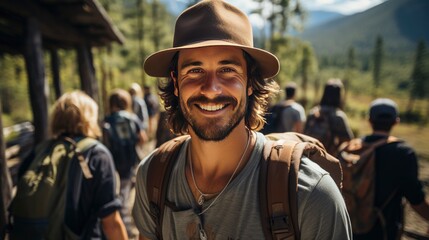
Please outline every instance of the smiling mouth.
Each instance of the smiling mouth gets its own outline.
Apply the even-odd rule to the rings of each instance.
[[[198,107],[203,110],[211,112],[218,111],[223,109],[229,105],[227,104],[221,104],[209,105],[199,104],[199,105],[197,104]]]

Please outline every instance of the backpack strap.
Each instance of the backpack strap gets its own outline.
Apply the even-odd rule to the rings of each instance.
[[[295,146],[298,142],[294,141],[276,140],[278,141],[267,140],[264,149],[264,156],[261,161],[261,167],[259,185],[259,192],[260,200],[262,225],[266,239],[299,239],[297,197],[297,189],[298,171],[301,158],[293,159],[293,153]]]
[[[328,172],[335,182],[341,191],[342,185],[342,170],[338,159],[328,154],[318,140],[302,134],[292,133],[280,133],[278,134],[268,134],[264,149],[264,155],[261,161],[261,167],[259,183],[259,192],[262,223],[265,236],[266,239],[300,239],[300,232],[298,222],[298,175],[301,158],[305,156]]]
[[[71,144],[78,160],[84,176],[87,179],[91,179],[93,176],[89,168],[88,163],[85,158],[83,153],[94,146],[99,142],[95,139],[87,137],[82,139],[77,142],[73,139],[68,137],[64,137],[63,140]]]
[[[147,192],[150,205],[150,212],[156,224],[156,232],[158,239],[162,239],[162,227],[163,215],[166,202],[166,194],[171,171],[183,144],[189,138],[189,135],[183,135],[167,142],[160,146],[153,154],[149,167],[146,182]]]

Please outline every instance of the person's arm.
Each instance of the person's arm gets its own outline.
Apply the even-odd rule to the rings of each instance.
[[[304,125],[302,121],[297,121],[297,123],[296,121],[292,130],[293,132],[302,133],[303,133],[303,131]]]
[[[149,138],[146,131],[144,130],[140,130],[138,135],[139,141],[138,139],[138,144],[141,146],[148,141],[148,137]]]
[[[333,126],[337,135],[338,139],[339,146],[342,143],[346,141],[348,141],[354,138],[354,135],[350,127],[347,116],[346,115],[343,111],[337,111],[336,121],[334,121],[334,124],[336,125]]]
[[[146,181],[147,173],[149,165],[153,152],[152,152],[139,164],[136,177],[135,194],[134,205],[132,211],[132,215],[136,226],[140,233],[139,239],[157,239],[156,234],[156,223],[151,214],[150,213],[150,207],[149,201],[147,197],[146,190]]]
[[[128,239],[128,238],[125,226],[120,215],[119,211],[116,211],[111,214],[101,219],[103,230],[107,238],[107,239],[118,240],[125,239],[123,240]]]

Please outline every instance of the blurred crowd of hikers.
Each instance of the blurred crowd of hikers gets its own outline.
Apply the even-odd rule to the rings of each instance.
[[[418,161],[415,151],[402,140],[391,135],[392,128],[399,123],[398,105],[389,98],[377,98],[368,107],[368,120],[373,133],[356,138],[352,132],[342,104],[344,87],[340,79],[328,79],[320,102],[306,113],[304,107],[297,102],[297,86],[293,83],[286,84],[285,98],[266,111],[268,101],[280,90],[274,79],[281,67],[277,56],[253,46],[252,26],[245,14],[225,1],[205,0],[184,11],[177,20],[173,48],[158,51],[145,60],[144,69],[148,75],[167,79],[159,82],[156,93],[151,93],[151,87],[132,84],[129,89],[115,89],[110,93],[108,114],[99,122],[97,103],[81,91],[67,92],[56,101],[50,119],[50,140],[37,144],[29,157],[24,159],[20,167],[16,194],[9,207],[10,221],[7,229],[9,239],[142,239],[363,239],[399,239],[404,229],[404,198],[424,220],[429,221],[429,208],[418,173]]]

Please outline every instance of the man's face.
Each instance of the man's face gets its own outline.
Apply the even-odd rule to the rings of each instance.
[[[180,51],[178,62],[178,68],[177,79],[173,77],[175,84],[175,95],[179,97],[180,106],[186,120],[191,128],[189,130],[194,132],[199,138],[209,141],[219,141],[227,137],[234,128],[239,124],[244,124],[243,117],[244,119],[247,102],[247,96],[252,94],[251,88],[247,89],[247,66],[241,49],[233,47],[207,47],[203,48],[191,49]]]

